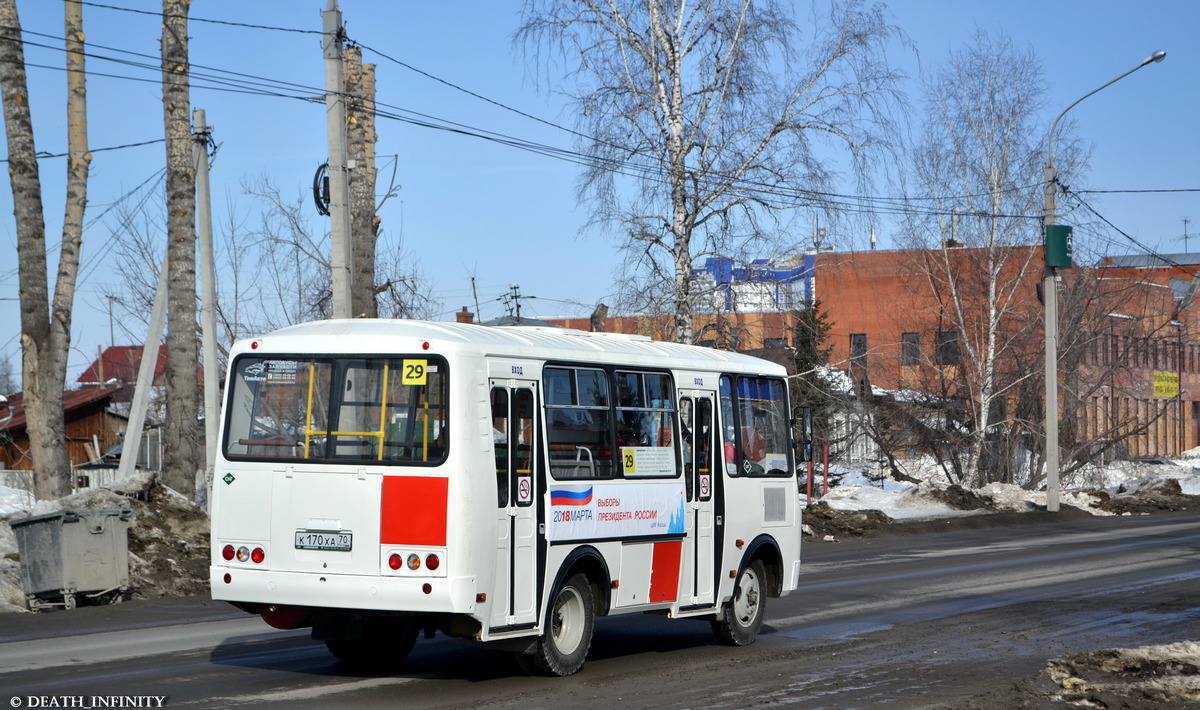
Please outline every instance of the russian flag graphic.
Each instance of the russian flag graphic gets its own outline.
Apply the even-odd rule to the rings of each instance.
[[[585,489],[551,488],[550,492],[552,505],[573,506],[581,506],[589,504],[593,497],[593,490],[590,486]]]

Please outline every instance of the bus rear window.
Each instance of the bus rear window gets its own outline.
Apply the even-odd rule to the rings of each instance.
[[[448,380],[444,360],[425,357],[397,358],[274,358],[240,357],[235,363],[226,411],[225,454],[229,459],[313,460],[391,464],[436,464],[445,459],[448,430],[447,392]]]

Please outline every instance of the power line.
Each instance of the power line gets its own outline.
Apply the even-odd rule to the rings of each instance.
[[[951,201],[972,199],[975,195],[941,197],[923,196],[902,197],[851,195],[794,188],[743,179],[733,181],[714,175],[704,177],[708,182],[703,188],[721,190],[766,203],[777,199],[792,202],[791,206],[817,206],[864,214],[935,216],[951,214],[951,210],[940,210],[915,206],[911,203],[935,200]],[[526,140],[377,101],[377,116],[423,127],[478,138],[586,167],[601,168],[619,175],[657,182],[665,186],[669,183],[665,169],[660,165],[618,160]],[[192,65],[193,88],[321,102],[323,92],[321,88],[201,65]],[[373,52],[404,67],[494,105],[600,145],[616,146],[521,111],[423,71],[368,47]],[[86,53],[96,59],[152,71],[157,75],[160,69],[158,64],[129,61],[94,53]],[[100,45],[91,47],[156,61],[158,57]],[[153,79],[104,74],[116,78],[157,83],[162,79],[156,75]],[[1001,215],[977,213],[987,217],[1034,218],[1038,215]],[[67,51],[62,48],[36,43],[29,44],[56,51]],[[1004,191],[1021,191],[1033,186],[1015,186]],[[41,33],[29,33],[37,36],[59,38]],[[307,93],[298,96],[294,93],[297,88]],[[959,210],[960,217],[973,214]],[[379,111],[381,107],[392,111]]]
[[[944,196],[888,196],[854,195],[803,189],[745,179],[730,180],[714,175],[702,177],[702,189],[723,191],[765,204],[787,202],[789,207],[817,206],[854,213],[899,216],[947,216],[953,214],[990,218],[1037,219],[1039,214],[999,214],[927,207],[920,203],[968,201],[982,195],[971,194]],[[419,127],[443,131],[481,139],[582,166],[606,170],[618,175],[659,183],[665,186],[669,183],[665,168],[660,164],[620,160],[531,141],[377,101],[377,116]],[[291,99],[314,103],[322,102],[324,90],[319,87],[200,65],[193,65],[190,77],[196,89],[249,94]],[[436,76],[368,46],[360,45],[384,59],[480,100],[600,146],[618,147],[604,141],[535,116]],[[159,57],[95,44],[88,47],[154,61],[140,62],[85,51],[86,57],[155,72],[153,79],[88,71],[89,75],[155,83],[161,82]],[[266,30],[276,30],[319,35],[317,30],[301,30],[196,18],[191,20]],[[97,7],[161,17],[161,13],[77,0],[72,0]],[[1200,189],[1174,190],[1080,191],[1084,193],[1129,192],[1194,192]],[[1038,185],[1023,185],[1006,188],[1001,192],[1019,192],[1032,189]],[[32,46],[66,52],[64,48],[38,43],[27,43]],[[32,36],[57,39],[61,37],[25,30]],[[58,67],[30,64],[35,67],[66,71]]]
[[[189,22],[197,22],[246,28],[302,34],[309,34],[322,35],[322,31],[252,24],[221,20],[192,17],[185,15]],[[70,2],[74,2],[84,6],[150,16],[158,18],[173,17],[160,11],[149,11],[94,2],[86,0],[66,0]]]
[[[1072,191],[1068,188],[1060,185],[1063,189],[1064,194],[1071,197],[1080,205],[1147,255],[1154,257],[1169,266],[1181,267],[1182,265],[1142,243],[1137,239],[1118,227],[1110,220],[1100,213],[1087,202],[1080,197],[1078,193]]]
[[[1200,192],[1200,188],[1177,188],[1171,189],[1142,189],[1098,190],[1078,190],[1075,194],[1152,194],[1163,193],[1167,194],[1186,193],[1195,193]]]
[[[154,139],[150,140],[100,148],[89,148],[88,152],[93,153],[120,150],[130,148],[156,144],[165,142],[165,139]],[[39,152],[35,157],[38,159],[46,159],[67,157],[70,153],[55,153]],[[9,158],[0,158],[0,163],[7,163]]]

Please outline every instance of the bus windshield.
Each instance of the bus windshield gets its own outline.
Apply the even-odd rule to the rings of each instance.
[[[380,358],[364,357],[341,357],[243,356],[235,361],[227,406],[224,452],[228,459],[281,460],[313,460],[391,464],[439,464],[445,459],[448,430],[447,391],[447,367],[443,360],[426,356]]]

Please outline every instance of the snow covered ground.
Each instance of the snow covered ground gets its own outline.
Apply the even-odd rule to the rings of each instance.
[[[878,467],[831,466],[830,479],[837,482],[822,496],[823,482],[818,473],[814,482],[814,501],[821,500],[835,510],[879,510],[894,520],[908,520],[981,514],[988,511],[955,509],[933,494],[934,489],[947,487],[948,483],[943,473],[929,460],[918,460],[900,462],[905,473],[922,481],[919,485],[879,477]],[[1156,463],[1132,461],[1117,461],[1102,467],[1090,466],[1064,478],[1059,502],[1101,515],[1108,514],[1094,507],[1095,497],[1084,491],[1103,490],[1111,496],[1131,496],[1143,488],[1168,479],[1177,480],[1184,495],[1200,496],[1200,447],[1186,452],[1179,458]],[[1047,505],[1045,491],[1029,491],[1015,485],[992,483],[975,492],[991,500],[995,510],[1016,511],[1030,510]]]

